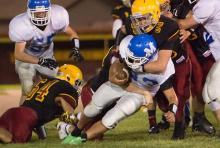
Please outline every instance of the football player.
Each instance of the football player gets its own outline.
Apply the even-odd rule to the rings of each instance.
[[[187,52],[189,53],[190,60],[192,64],[192,90],[191,88],[193,98],[192,100],[193,118],[192,130],[194,131],[198,131],[205,132],[211,134],[215,133],[215,129],[212,125],[207,119],[204,112],[205,106],[202,95],[202,91],[205,81],[207,75],[215,60],[210,49],[209,44],[214,41],[213,40],[213,39],[209,32],[205,29],[203,25],[199,24],[199,25],[186,31],[183,29],[180,30],[181,40],[185,40],[187,38],[192,48],[187,48]],[[173,10],[174,17],[178,19],[182,19],[187,18],[192,16],[192,10],[194,6],[197,2],[197,0],[192,1],[190,0],[185,0],[183,1],[179,0],[181,1],[181,3],[174,6],[172,6]],[[175,4],[170,3],[173,5]]]
[[[70,144],[77,144],[82,142],[93,138],[98,135],[103,133],[115,127],[118,122],[131,115],[138,111],[142,105],[148,105],[151,101],[152,97],[158,90],[161,84],[174,73],[174,67],[171,58],[166,70],[162,73],[158,74],[152,74],[140,72],[131,71],[131,82],[128,87],[124,88],[120,86],[115,83],[109,81],[100,86],[93,96],[91,103],[85,107],[83,114],[79,121],[77,125],[70,135],[64,139],[63,143]],[[156,43],[152,36],[144,34],[145,35],[133,36],[128,36],[121,42],[120,47],[120,54],[125,61],[125,62],[131,69],[138,66],[156,59],[157,55]],[[81,133],[82,130],[93,118],[101,113],[103,109],[110,105],[111,103],[117,101],[116,105],[105,114],[104,117],[85,132]],[[174,119],[174,116],[167,114],[171,120]],[[170,109],[173,111],[177,108]],[[80,137],[73,137],[78,136]]]
[[[23,104],[19,107],[12,108],[6,111],[0,118],[0,140],[4,143],[24,143],[30,141],[33,129],[51,121],[60,116],[66,112],[72,113],[77,106],[79,94],[78,93],[78,89],[81,84],[83,76],[81,70],[77,67],[73,65],[64,65],[59,68],[58,76],[55,78],[47,78],[43,79],[36,84],[30,92],[27,97]]]
[[[69,16],[67,11],[62,6],[56,5],[52,5],[49,0],[28,0],[27,5],[27,12],[18,15],[12,19],[9,25],[9,36],[12,41],[15,42],[15,49],[14,53],[15,59],[15,69],[19,76],[20,81],[22,86],[22,96],[20,102],[21,105],[25,98],[32,88],[34,84],[33,80],[35,79],[38,73],[48,76],[52,77],[56,76],[58,68],[57,67],[58,65],[53,56],[53,50],[54,46],[53,39],[56,34],[60,32],[64,32],[69,36],[71,41],[73,45],[73,49],[71,55],[75,56],[76,60],[81,60],[82,58],[79,52],[79,38],[76,32],[70,27],[69,22]]]

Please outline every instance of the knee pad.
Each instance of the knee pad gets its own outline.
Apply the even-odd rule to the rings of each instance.
[[[91,101],[91,103],[86,106],[83,112],[84,112],[85,116],[90,117],[88,118],[93,118],[100,114],[102,110],[102,108],[97,106],[96,104],[93,103],[95,102]]]
[[[116,106],[106,113],[106,115],[102,118],[102,122],[105,127],[109,129],[111,129],[115,127],[120,121],[136,112],[143,104],[145,100],[145,98],[143,96],[139,95],[131,95],[129,96],[125,95],[117,102]]]

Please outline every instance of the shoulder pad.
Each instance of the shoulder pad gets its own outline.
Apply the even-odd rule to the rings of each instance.
[[[52,5],[51,10],[51,21],[52,25],[55,30],[59,30],[64,31],[69,24],[69,16],[67,10],[61,6],[57,5]]]
[[[16,42],[24,42],[29,40],[33,37],[32,28],[33,27],[28,17],[27,13],[23,13],[15,17],[10,21],[9,28],[9,37],[11,41]]]

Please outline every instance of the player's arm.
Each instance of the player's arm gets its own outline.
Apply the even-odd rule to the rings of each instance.
[[[74,111],[74,109],[67,101],[66,102],[64,98],[59,96],[60,97],[56,97],[56,99],[55,99],[57,104],[61,106],[63,108],[64,112],[65,112],[73,113]]]
[[[153,103],[153,99],[151,93],[148,91],[144,89],[140,88],[133,83],[130,83],[128,87],[126,89],[127,91],[139,94],[144,96],[146,100],[147,103],[146,106],[152,104]]]
[[[29,63],[36,64],[37,64],[39,60],[38,58],[25,53],[24,51],[25,49],[26,42],[16,42],[15,45],[14,56],[16,60],[18,60]]]
[[[198,24],[194,18],[193,15],[190,15],[190,16],[184,19],[180,19],[177,21],[180,28],[183,29],[187,29],[197,26],[195,25],[199,25]]]
[[[74,30],[69,26],[65,29],[64,33],[65,31],[65,35],[66,34],[70,37],[71,41],[73,38],[79,39],[79,37],[75,30]]]
[[[166,69],[168,62],[169,61],[172,54],[172,50],[165,50],[167,49],[163,50],[163,49],[158,52],[158,56],[157,60],[150,62],[144,65],[144,71],[148,73],[163,73]]]
[[[73,60],[77,62],[79,61],[83,61],[84,59],[80,53],[79,49],[80,47],[79,37],[77,33],[69,26],[65,29],[64,33],[65,32],[70,38],[72,43],[73,48],[72,46],[72,50],[69,56],[69,57],[73,57]]]

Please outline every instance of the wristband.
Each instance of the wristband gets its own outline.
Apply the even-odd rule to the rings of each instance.
[[[71,40],[72,42],[73,47],[79,48],[80,44],[79,46],[79,39],[78,38],[74,38]]]
[[[168,110],[172,112],[176,115],[177,109],[177,105],[173,103],[169,105]]]

